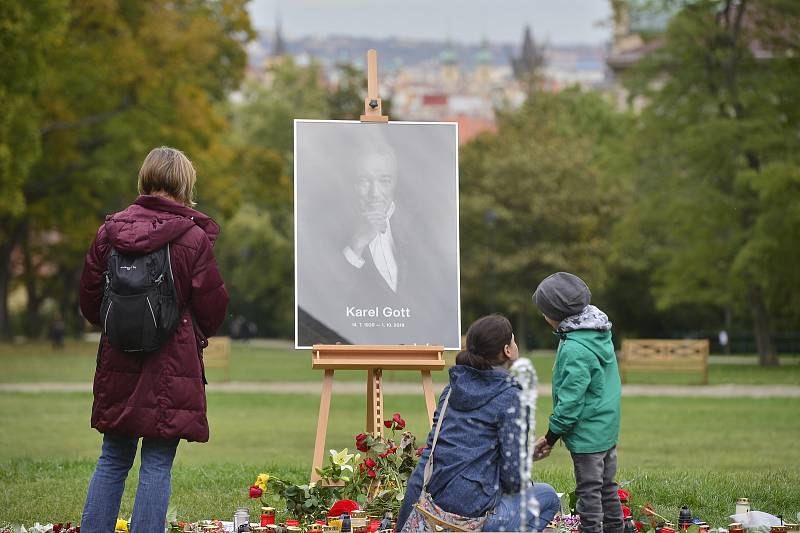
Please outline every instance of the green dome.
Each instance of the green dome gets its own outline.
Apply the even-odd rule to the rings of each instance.
[[[441,53],[440,52],[439,58],[440,62],[444,65],[456,65],[458,62],[457,54],[455,52],[451,44],[449,42]]]

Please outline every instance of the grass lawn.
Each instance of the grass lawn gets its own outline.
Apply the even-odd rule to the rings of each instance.
[[[97,344],[83,342],[69,342],[64,350],[54,351],[48,344],[40,343],[16,345],[0,343],[0,383],[27,382],[51,382],[84,383],[91,381],[94,373]],[[322,373],[311,369],[310,352],[286,349],[264,348],[242,343],[234,343],[230,373],[232,381],[253,382],[278,382],[321,381]],[[712,362],[710,366],[710,384],[734,383],[760,385],[779,384],[800,385],[800,358],[793,356],[782,357],[782,366],[774,368],[764,368],[754,364],[725,364]],[[629,383],[656,384],[690,384],[699,383],[700,375],[648,374],[637,373],[630,376]],[[532,358],[541,382],[549,382],[553,364],[553,353],[549,352],[533,352]],[[412,372],[385,372],[385,381],[419,381],[419,375]],[[344,371],[336,373],[336,379],[346,381],[363,381],[364,372]],[[224,376],[222,369],[209,369],[207,374],[210,382],[219,382]],[[446,382],[446,372],[434,373],[434,381]],[[455,354],[449,351],[445,356],[449,364],[453,363]]]
[[[650,500],[660,514],[677,517],[679,505],[689,505],[694,514],[718,526],[726,523],[736,497],[750,497],[755,508],[793,518],[800,508],[800,426],[797,422],[800,399],[633,398],[623,398],[622,432],[619,449],[620,480],[632,480],[630,487],[640,505]],[[174,473],[172,502],[182,519],[229,518],[236,506],[250,505],[245,490],[260,470],[301,480],[309,473],[319,398],[312,395],[209,394],[209,413],[212,435],[209,444],[181,444]],[[99,451],[100,435],[87,427],[92,396],[81,393],[38,394],[1,393],[0,406],[0,521],[31,523],[35,520],[72,521],[79,519],[87,484]],[[328,448],[353,447],[353,436],[362,429],[366,403],[360,396],[344,395],[333,398]],[[535,479],[553,484],[560,491],[574,488],[568,452],[559,446],[550,458],[535,466]],[[427,433],[423,399],[412,396],[386,397],[387,412],[400,411],[418,437]],[[134,468],[120,514],[130,515],[136,476]],[[539,402],[539,434],[550,411],[550,402],[544,399]]]

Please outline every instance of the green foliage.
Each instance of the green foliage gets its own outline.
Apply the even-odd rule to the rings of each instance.
[[[500,311],[522,317],[517,328],[534,317],[530,297],[537,283],[552,272],[565,270],[577,273],[595,290],[601,289],[606,281],[605,264],[597,259],[607,254],[609,230],[618,216],[620,202],[624,198],[623,181],[613,174],[620,162],[613,160],[631,119],[616,111],[598,95],[570,89],[558,94],[535,93],[519,112],[501,114],[497,134],[481,136],[463,148],[460,159],[461,195],[462,290],[466,321],[486,312]]]
[[[3,222],[0,231],[0,243],[11,237],[7,234],[8,222],[21,214],[26,207],[22,187],[30,169],[42,153],[38,131],[38,110],[35,104],[35,96],[46,82],[46,52],[57,45],[66,23],[66,2],[62,0],[52,0],[32,3],[24,0],[10,0],[0,5],[0,72],[4,73],[0,79],[0,107],[3,111],[0,121],[0,218]]]
[[[233,105],[231,111],[232,129],[229,141],[237,156],[231,163],[238,178],[234,194],[242,200],[234,212],[223,220],[223,236],[217,249],[223,275],[231,294],[230,314],[256,322],[261,336],[291,337],[294,329],[293,288],[293,119],[356,119],[363,110],[363,94],[366,90],[364,73],[349,65],[338,66],[339,83],[332,90],[323,84],[321,66],[314,62],[306,66],[297,65],[289,56],[272,62],[267,71],[268,86],[252,83],[245,85],[242,102]]]
[[[279,210],[270,211],[264,204],[246,202],[224,225],[225,239],[221,239],[215,253],[232,299],[229,312],[236,315],[241,315],[254,319],[259,316],[261,336],[284,336],[293,329],[294,315],[292,306],[293,296],[292,276],[293,270],[293,244],[290,218]]]
[[[222,192],[229,188],[234,176],[225,172],[224,163],[235,157],[220,141],[228,125],[219,107],[243,78],[246,56],[242,45],[253,36],[244,0],[169,2],[163,0],[98,2],[79,0],[71,2],[6,2],[0,10],[0,25],[4,32],[2,61],[10,61],[0,89],[2,108],[12,110],[0,124],[1,216],[4,222],[0,245],[0,272],[7,272],[13,244],[20,243],[26,258],[25,278],[30,332],[35,334],[40,304],[46,297],[55,298],[62,313],[77,323],[76,285],[84,253],[104,215],[127,205],[136,195],[136,169],[151,147],[166,144],[181,148],[195,161],[200,176],[198,188],[212,193],[199,196],[210,213],[224,212],[232,200]],[[8,286],[0,283],[0,296],[5,310]],[[1,333],[9,334],[3,322]]]
[[[800,23],[800,5],[791,1],[739,2],[708,0],[686,4],[670,22],[664,45],[635,68],[627,81],[633,95],[642,95],[647,101],[631,146],[635,159],[637,204],[631,206],[617,230],[616,240],[618,257],[627,258],[627,267],[640,272],[652,272],[650,280],[656,305],[664,311],[688,304],[731,310],[743,318],[751,314],[764,362],[771,362],[771,323],[788,327],[798,319],[797,247],[790,244],[797,237],[797,204],[800,199],[799,158],[800,60],[794,51],[800,43],[795,32],[786,31]]]

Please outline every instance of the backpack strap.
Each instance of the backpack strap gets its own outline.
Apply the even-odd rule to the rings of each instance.
[[[441,427],[442,422],[448,405],[450,394],[453,389],[448,389],[448,392],[444,400],[435,430],[429,457],[424,469],[423,483],[422,488],[422,493],[427,492],[427,486],[432,476],[433,468],[434,453]]]

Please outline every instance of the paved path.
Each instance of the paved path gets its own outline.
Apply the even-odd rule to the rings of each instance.
[[[760,398],[800,398],[800,386],[786,385],[761,386],[757,385],[712,385],[708,386],[646,385],[623,385],[623,396],[654,397],[737,397]],[[246,382],[230,382],[208,384],[208,392],[239,393],[320,394],[321,382],[252,383]],[[92,388],[91,383],[0,383],[0,392],[19,392],[36,393],[59,392],[91,392]],[[421,385],[417,383],[384,382],[384,393],[391,395],[413,395],[422,394]],[[334,394],[365,394],[366,385],[358,382],[334,382]],[[538,391],[540,396],[549,396],[551,391],[550,384],[541,384]],[[435,392],[439,393],[444,384],[434,383]]]

